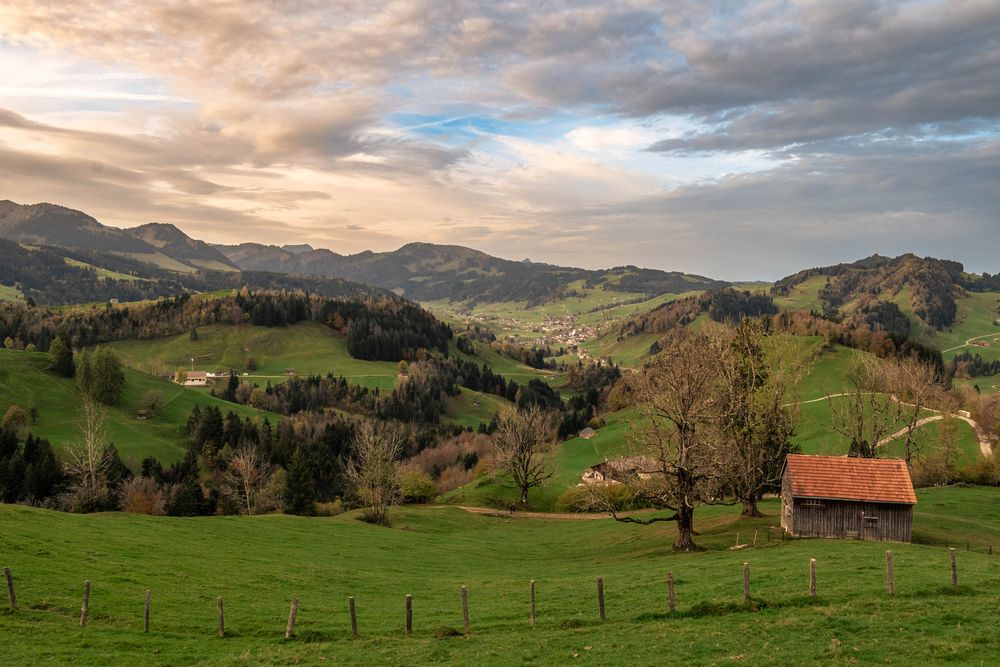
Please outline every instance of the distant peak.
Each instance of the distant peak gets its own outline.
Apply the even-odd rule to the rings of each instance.
[[[294,254],[301,254],[314,251],[315,249],[309,244],[302,243],[304,244],[286,244],[280,247],[282,250]]]

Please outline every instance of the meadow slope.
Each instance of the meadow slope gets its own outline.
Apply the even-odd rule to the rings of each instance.
[[[742,661],[751,664],[932,663],[990,664],[1000,649],[993,610],[1000,604],[1000,556],[960,552],[960,588],[950,590],[947,549],[937,546],[822,540],[777,540],[775,503],[767,502],[765,519],[738,522],[731,507],[697,510],[699,539],[710,551],[699,554],[672,553],[673,525],[635,526],[610,521],[561,521],[474,515],[455,508],[411,508],[398,511],[396,527],[389,529],[360,523],[350,514],[330,519],[277,516],[174,519],[115,514],[81,516],[0,505],[0,566],[12,567],[21,606],[17,612],[0,612],[5,664],[436,664],[698,664]],[[988,505],[980,538],[998,542],[997,489],[940,489],[920,492],[915,528],[918,534],[947,530],[952,517]],[[883,554],[887,546],[895,552],[896,595],[884,593]],[[298,638],[286,642],[283,633],[291,596],[300,599]],[[88,627],[78,628],[80,594],[84,578],[93,583]],[[473,635],[463,637],[459,586],[468,585]],[[740,604],[742,563],[751,563],[753,605]],[[819,597],[805,596],[809,558],[819,560]],[[678,612],[668,614],[664,578],[672,570],[677,580]],[[537,626],[528,627],[528,580],[538,580]],[[404,594],[414,595],[414,635],[402,634]],[[142,602],[145,589],[153,591],[152,632],[142,634]],[[594,584],[603,576],[607,593],[607,621],[598,620]],[[346,596],[356,596],[361,636],[351,640]],[[216,599],[225,597],[226,638],[216,635]],[[757,530],[757,547],[729,551],[738,530],[746,543]],[[960,526],[949,538],[956,543],[970,526]]]

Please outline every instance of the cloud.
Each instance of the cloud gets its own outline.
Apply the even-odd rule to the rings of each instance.
[[[80,208],[114,224],[160,219],[219,241],[304,239],[342,251],[380,249],[415,239],[466,243],[507,256],[596,265],[639,263],[731,277],[773,275],[807,264],[910,245],[988,265],[984,248],[998,241],[995,138],[1000,135],[1000,6],[995,1],[751,0],[730,3],[575,0],[550,6],[527,0],[396,0],[389,3],[249,0],[66,2],[0,4],[0,169],[5,195],[23,201],[51,200]]]

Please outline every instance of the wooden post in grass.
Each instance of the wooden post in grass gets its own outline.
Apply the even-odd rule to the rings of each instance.
[[[295,637],[295,627],[299,603],[297,597],[293,597],[291,601],[290,611],[285,632],[285,639],[289,640]]]
[[[817,596],[816,595],[816,559],[810,559],[809,578],[809,595],[813,597]]]
[[[951,573],[952,587],[956,588],[958,584],[957,559],[956,552],[954,548],[950,548],[950,553]]]
[[[90,586],[89,580],[85,580],[84,585],[84,590],[79,624],[82,628],[86,625],[89,608]]]
[[[224,611],[224,606],[223,597],[219,596],[217,599],[218,627],[218,633],[219,637],[225,637]]]
[[[668,595],[669,611],[674,612],[676,607],[675,602],[675,586],[674,577],[672,571],[669,571],[667,575]]]
[[[467,635],[471,634],[471,628],[468,604],[467,587],[463,585],[461,588],[461,596],[463,616],[465,634]]]
[[[748,562],[743,563],[743,599],[744,603],[748,603],[750,600],[750,567]]]
[[[530,625],[533,626],[535,625],[536,602],[536,584],[535,580],[530,580]]]
[[[412,634],[412,595],[408,594],[405,597],[406,616],[405,621],[405,634],[408,636]]]
[[[888,595],[894,595],[894,583],[893,562],[892,551],[888,549],[885,554],[886,566],[886,591]]]
[[[598,602],[599,612],[599,616],[602,621],[607,619],[606,618],[604,592],[603,578],[598,576],[597,581]]]
[[[9,567],[5,567],[4,572],[6,580],[8,592],[10,609],[13,610],[17,609],[17,600],[12,573]]]
[[[148,588],[145,593],[144,618],[144,633],[148,633],[150,628],[150,621],[151,599],[151,592]]]
[[[358,628],[355,605],[355,599],[353,596],[349,596],[348,600],[349,602],[349,608],[352,632],[352,637],[357,638],[358,636]]]

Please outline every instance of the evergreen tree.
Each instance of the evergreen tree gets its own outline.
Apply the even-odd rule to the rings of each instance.
[[[123,390],[125,380],[120,359],[109,349],[100,347],[94,355],[93,366],[93,377],[90,394],[98,401],[106,405],[114,405],[120,400]]]
[[[48,368],[54,372],[65,377],[74,377],[76,371],[72,351],[61,336],[56,336],[50,344],[49,351],[51,362]]]
[[[295,451],[287,471],[285,495],[285,514],[312,515],[314,511],[313,505],[316,494],[309,463],[303,447],[299,446]]]

